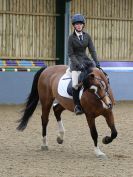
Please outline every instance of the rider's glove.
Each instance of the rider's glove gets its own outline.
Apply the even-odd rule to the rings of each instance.
[[[95,67],[100,68],[100,64],[97,60],[96,65],[97,66]]]
[[[85,66],[83,64],[80,66],[80,70],[83,71],[85,70]]]

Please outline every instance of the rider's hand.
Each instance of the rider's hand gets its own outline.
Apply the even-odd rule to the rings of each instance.
[[[85,67],[83,63],[80,67],[80,70],[83,71],[85,70]]]
[[[95,67],[100,68],[100,64],[97,60],[96,65],[97,66]]]

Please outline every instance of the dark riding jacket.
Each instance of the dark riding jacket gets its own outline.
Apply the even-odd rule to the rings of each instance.
[[[80,41],[78,37],[75,32],[74,30],[73,34],[70,35],[68,41],[68,56],[70,59],[70,67],[72,71],[75,70],[75,71],[79,71],[84,60],[89,60],[91,61],[88,57],[86,53],[86,48],[88,48],[92,58],[97,66],[98,61],[97,58],[97,56],[94,45],[93,44],[92,40],[89,34],[85,32],[83,32],[83,41]]]

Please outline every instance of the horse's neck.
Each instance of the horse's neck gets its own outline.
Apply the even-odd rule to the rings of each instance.
[[[96,77],[100,79],[101,79],[100,73],[99,69],[95,68],[93,68],[92,74],[96,75],[94,76]]]

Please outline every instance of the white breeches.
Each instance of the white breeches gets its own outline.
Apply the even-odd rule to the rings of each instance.
[[[72,71],[72,87],[77,90],[78,88],[77,84],[78,86],[78,78],[81,72],[82,71]]]

